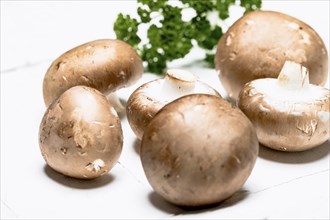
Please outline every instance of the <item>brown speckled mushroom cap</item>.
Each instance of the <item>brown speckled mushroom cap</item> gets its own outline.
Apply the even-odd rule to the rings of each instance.
[[[201,206],[217,203],[227,198],[240,189],[249,176],[255,163],[258,152],[258,142],[254,127],[248,119],[238,108],[234,107],[224,99],[212,95],[202,94],[192,94],[180,98],[164,106],[155,116],[147,127],[143,136],[140,154],[143,167],[148,180],[155,191],[171,203],[183,206]]]
[[[291,60],[304,66],[310,71],[310,83],[318,85],[324,85],[328,76],[328,54],[325,46],[322,40],[315,30],[305,23],[293,17],[279,12],[269,11],[256,11],[247,13],[243,16],[232,25],[221,38],[218,44],[215,61],[221,82],[231,98],[236,99],[245,83],[260,78],[276,78],[286,60]]]
[[[65,175],[76,178],[89,179],[97,177],[106,174],[116,163],[121,153],[123,141],[122,129],[119,118],[114,108],[110,105],[105,96],[95,89],[83,86],[75,86],[66,91],[48,107],[40,125],[39,136],[39,143],[42,154],[47,164],[55,170]]]
[[[277,150],[286,151],[303,151],[317,146],[330,139],[330,91],[322,87],[309,84],[308,79],[308,72],[301,65],[290,62],[286,62],[280,74],[278,79],[269,78],[253,80],[245,85],[239,97],[238,104],[239,108],[245,113],[255,126],[260,143],[266,146]]]
[[[143,70],[142,61],[134,49],[128,44],[120,40],[104,39],[89,42],[76,47],[63,54],[54,61],[48,69],[43,82],[43,95],[46,106],[49,106],[51,102],[60,96],[63,92],[72,87],[79,85],[83,85],[94,88],[106,95],[119,89],[130,85],[137,81],[142,76]]]

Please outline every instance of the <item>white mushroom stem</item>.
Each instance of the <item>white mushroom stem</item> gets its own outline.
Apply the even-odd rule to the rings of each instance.
[[[328,90],[318,86],[309,83],[309,78],[308,70],[300,64],[290,61],[286,61],[277,79],[271,78],[258,79],[250,82],[251,88],[252,88],[249,92],[250,97],[256,94],[262,94],[264,102],[269,106],[271,106],[280,112],[297,111],[298,107],[299,109],[308,108],[305,106],[311,105],[319,100],[324,100],[329,94]]]
[[[106,95],[106,96],[108,100],[114,108],[118,113],[122,112],[126,109],[125,108],[121,102],[119,98],[115,92],[113,92]]]
[[[286,61],[284,64],[282,69],[278,77],[278,83],[282,86],[289,90],[300,90],[307,87],[309,84],[309,73],[306,67],[305,67],[300,64],[290,61]]]
[[[162,93],[165,100],[162,100],[166,102],[174,100],[185,95],[187,95],[193,93],[197,79],[195,75],[187,71],[179,69],[171,69],[166,72],[166,73],[162,86],[161,91],[161,95]]]

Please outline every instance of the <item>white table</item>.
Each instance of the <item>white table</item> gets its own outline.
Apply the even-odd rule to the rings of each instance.
[[[114,38],[113,23],[118,12],[135,15],[136,5],[133,1],[108,1],[93,2],[83,1],[62,2],[52,1],[19,2],[1,1],[1,218],[41,219],[54,218],[102,219],[117,218],[177,218],[268,219],[289,218],[302,219],[329,219],[329,141],[310,151],[299,153],[289,153],[273,151],[265,148],[261,148],[254,170],[242,189],[232,197],[219,205],[211,208],[187,210],[169,204],[153,192],[143,172],[137,149],[139,144],[129,126],[126,117],[122,117],[122,124],[124,132],[124,142],[123,151],[118,162],[108,175],[92,181],[77,180],[60,175],[47,167],[41,155],[38,144],[38,131],[40,122],[45,110],[42,95],[42,83],[43,77],[51,61],[68,49],[85,42],[101,38]],[[263,1],[263,9],[280,11],[296,17],[311,25],[319,34],[329,50],[329,1]],[[206,68],[199,60],[198,53],[193,51],[183,62],[184,66],[177,62],[173,63],[170,67],[180,67],[191,71],[198,75],[200,79],[214,87],[224,96],[226,95],[217,77],[214,69]],[[135,85],[119,92],[121,98],[126,100],[134,88],[158,76],[147,73]],[[227,21],[229,25],[240,16],[239,10],[233,9],[234,16]]]

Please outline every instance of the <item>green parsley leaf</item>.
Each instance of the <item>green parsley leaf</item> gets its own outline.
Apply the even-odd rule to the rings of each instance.
[[[118,16],[118,17],[114,24],[114,28],[117,38],[122,40],[126,42],[136,48],[141,40],[139,36],[137,34],[138,27],[138,23],[136,19],[132,19],[129,15],[124,16],[124,15],[120,13]]]
[[[256,10],[260,8],[261,8],[262,2],[261,0],[241,0],[240,5],[241,6],[245,8],[245,13]]]
[[[183,3],[194,9],[196,11],[197,15],[204,15],[208,12],[213,10],[214,6],[214,1],[208,0],[198,0],[200,1],[192,0],[182,0],[182,4]]]
[[[138,8],[137,12],[140,17],[142,23],[147,23],[151,21],[150,14],[151,12],[145,9],[139,8]]]
[[[224,20],[229,17],[229,7],[234,4],[235,4],[235,0],[216,0],[216,8],[218,12],[219,16],[222,20]]]

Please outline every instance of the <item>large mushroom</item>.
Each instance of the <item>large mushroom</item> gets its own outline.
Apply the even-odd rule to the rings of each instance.
[[[76,47],[63,54],[54,61],[48,69],[43,82],[43,94],[45,103],[47,107],[65,91],[70,88],[79,85],[83,85],[97,89],[104,94],[109,97],[110,100],[115,100],[114,102],[116,109],[120,110],[123,108],[117,100],[113,96],[113,92],[123,87],[129,86],[138,80],[142,76],[143,70],[142,61],[134,49],[128,44],[120,40],[104,39],[89,42]]]
[[[247,117],[237,108],[233,106],[225,100],[217,96],[204,94],[192,94],[180,98],[166,105],[156,114],[147,127],[143,135],[140,154],[144,171],[149,182],[154,190],[164,198],[172,203],[183,206],[202,206],[217,203],[227,198],[240,189],[248,178],[254,166],[258,152],[258,141],[254,127]]]
[[[286,151],[301,151],[315,147],[328,140],[330,136],[330,91],[322,87],[310,84],[307,69],[299,64],[290,61],[286,61],[279,75],[278,79],[269,78],[253,80],[245,85],[239,97],[238,104],[239,108],[245,113],[255,126],[260,143],[266,146],[277,150]]]
[[[135,90],[130,96],[126,105],[126,110],[128,121],[137,138],[141,140],[145,129],[154,116],[163,106],[176,99],[185,95],[192,94],[201,93],[214,95],[220,97],[220,94],[214,89],[208,85],[198,80],[195,75],[188,71],[180,69],[169,69],[166,73],[164,78],[157,79],[144,84]]]
[[[328,55],[327,50],[322,40],[315,30],[305,23],[291,16],[282,13],[271,11],[254,11],[246,14],[234,23],[221,38],[218,44],[215,61],[220,80],[230,97],[236,100],[244,84],[257,78],[277,78],[278,75],[285,61],[290,60],[300,63],[310,70],[310,80],[312,84],[321,85],[325,85],[328,75]]]
[[[39,142],[42,155],[49,166],[55,170],[67,176],[84,179],[89,179],[98,177],[107,173],[116,163],[121,153],[123,141],[122,129],[117,113],[109,103],[105,96],[95,89],[83,86],[78,86],[70,88],[66,91],[50,105],[45,113],[40,126],[39,135]]]

